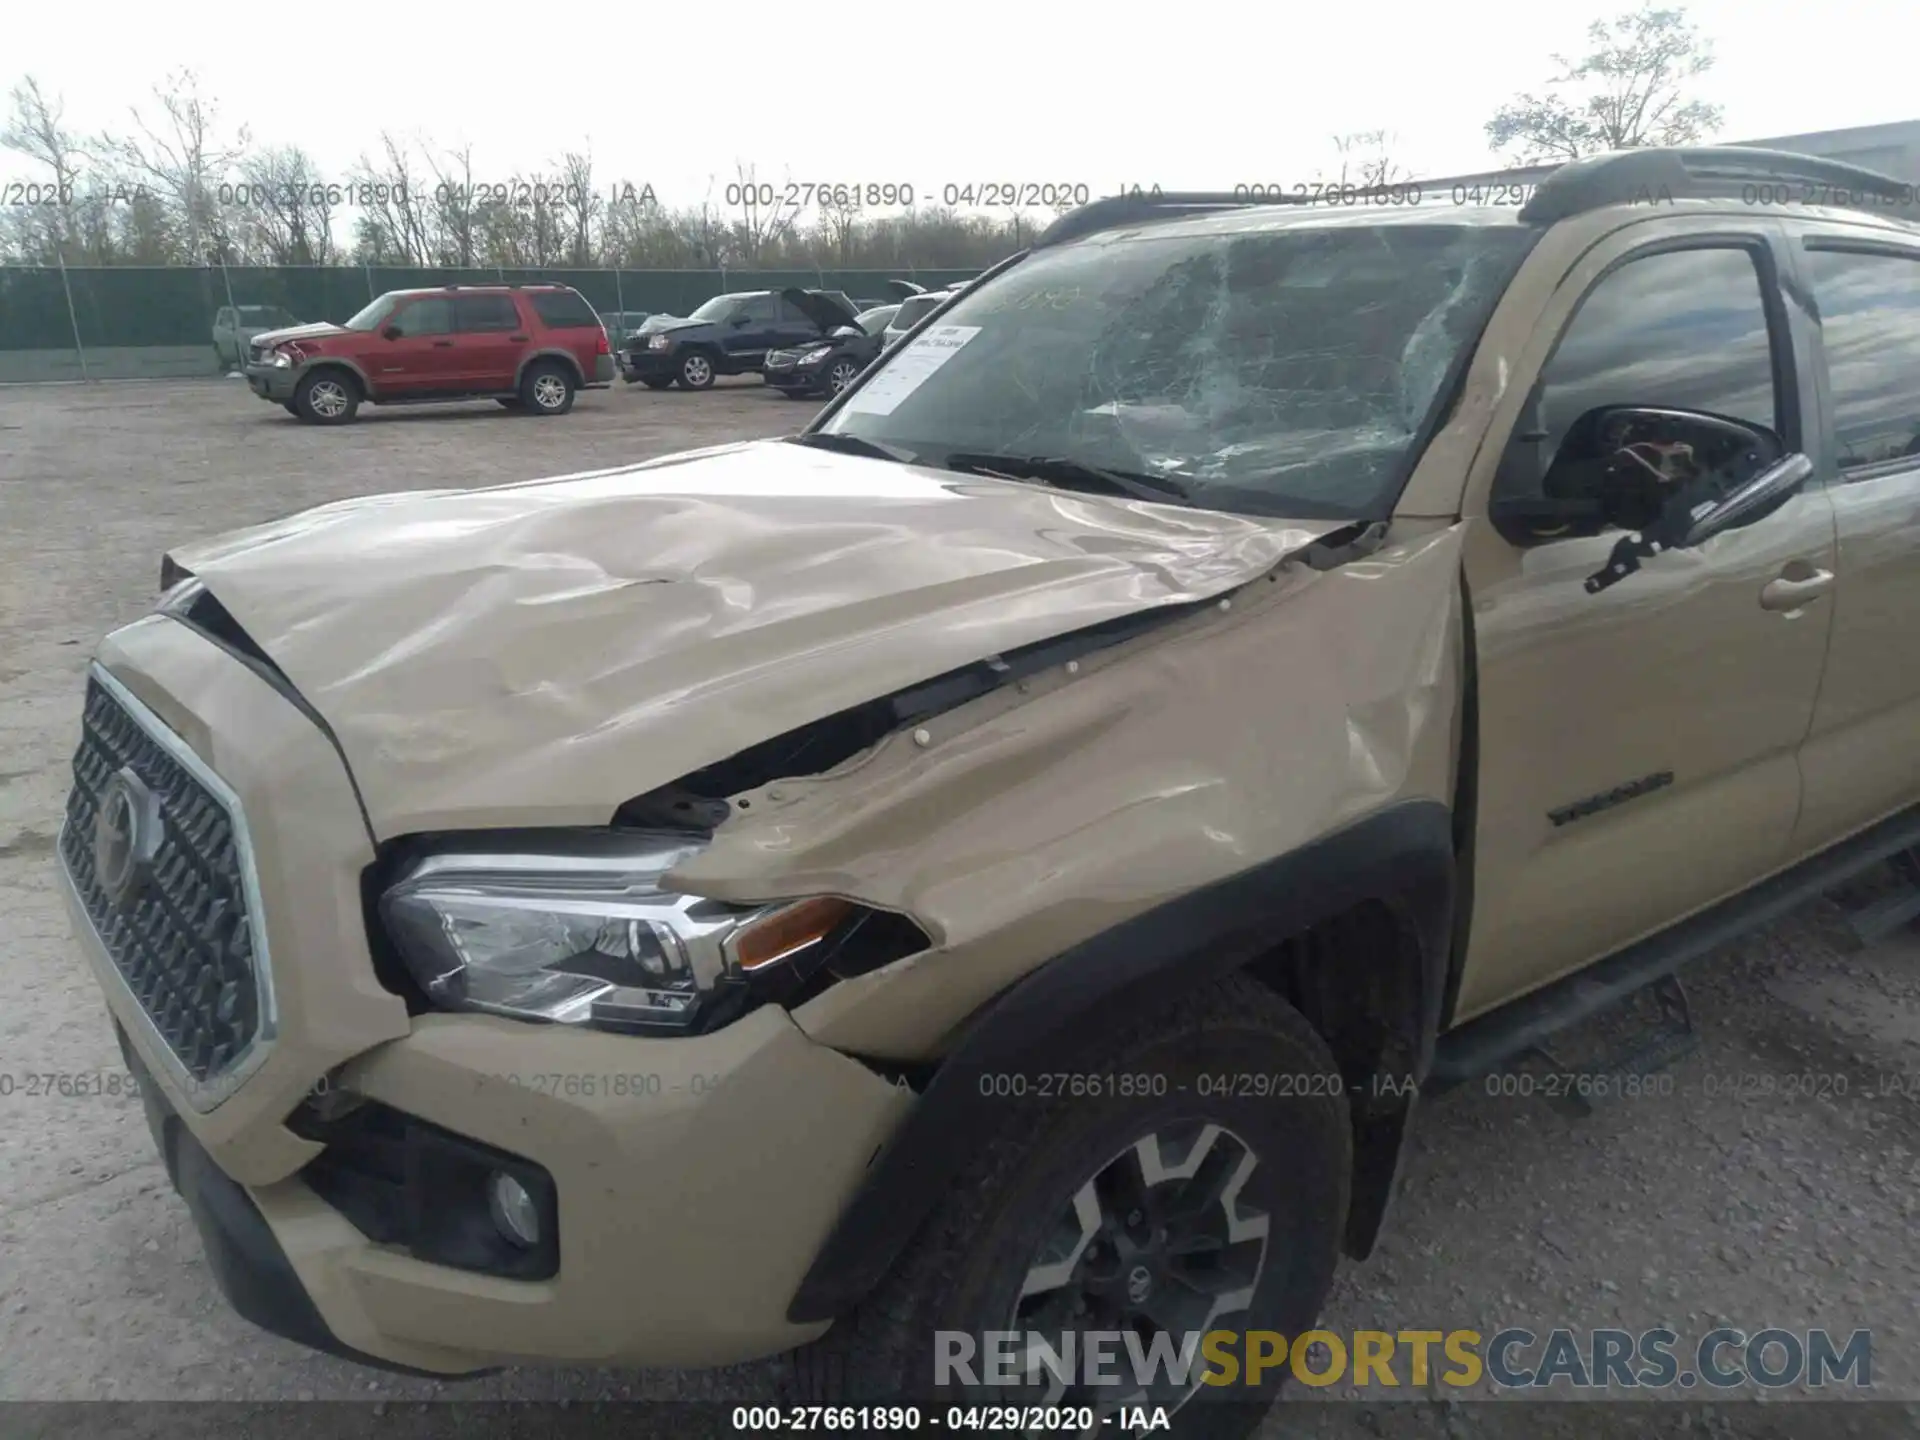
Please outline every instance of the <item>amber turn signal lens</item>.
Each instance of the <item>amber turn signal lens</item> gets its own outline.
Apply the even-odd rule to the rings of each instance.
[[[735,936],[732,947],[735,960],[743,971],[753,971],[778,962],[822,940],[852,915],[857,907],[851,902],[834,897],[820,897],[799,902],[779,910],[744,928]]]

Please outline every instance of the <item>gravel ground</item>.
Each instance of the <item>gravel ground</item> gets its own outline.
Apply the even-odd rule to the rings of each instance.
[[[772,1364],[724,1372],[510,1371],[476,1381],[439,1383],[370,1372],[275,1340],[232,1315],[215,1290],[184,1207],[169,1190],[134,1100],[29,1094],[29,1076],[119,1073],[102,1005],[68,940],[51,868],[86,659],[99,635],[147,608],[165,546],[325,501],[379,490],[493,483],[596,467],[798,425],[811,411],[743,383],[699,395],[621,390],[584,395],[572,417],[542,422],[486,406],[370,413],[340,431],[307,429],[228,382],[0,389],[0,915],[0,981],[10,999],[0,1016],[0,1400],[377,1400],[607,1400],[710,1396],[765,1401],[779,1375]],[[1920,1191],[1920,944],[1906,937],[1862,952],[1849,946],[1836,906],[1822,903],[1699,964],[1686,980],[1703,1042],[1646,1098],[1617,1100],[1584,1117],[1472,1085],[1426,1108],[1387,1237],[1371,1262],[1345,1268],[1326,1321],[1334,1329],[1672,1327],[1689,1344],[1717,1325],[1872,1332],[1874,1395],[1885,1400],[1920,1400]],[[1289,1406],[1298,1433],[1548,1434],[1539,1409],[1515,1429],[1513,1406],[1377,1407]],[[1855,1405],[1834,1433],[1914,1433],[1911,1414]],[[194,1421],[202,1434],[255,1428],[231,1409]],[[60,1411],[36,1411],[40,1433],[65,1433]],[[1568,1433],[1599,1433],[1583,1408]],[[1309,1398],[1355,1399],[1341,1384]],[[275,1430],[303,1431],[277,1407]]]

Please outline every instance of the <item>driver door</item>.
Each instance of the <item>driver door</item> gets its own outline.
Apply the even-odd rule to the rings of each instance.
[[[770,293],[750,296],[737,308],[722,331],[721,341],[732,369],[736,372],[760,368],[767,352],[774,347],[778,333],[776,297]]]
[[[1782,454],[1800,453],[1811,413],[1804,317],[1788,309],[1767,236],[1729,237],[1723,221],[1707,234],[1683,220],[1637,224],[1586,252],[1548,300],[1535,345],[1554,337],[1534,385],[1523,393],[1492,477],[1467,493],[1466,572],[1476,629],[1479,718],[1479,791],[1471,942],[1454,1019],[1462,1021],[1570,972],[1732,894],[1786,863],[1803,791],[1798,752],[1808,733],[1827,651],[1837,567],[1833,505],[1822,487],[1803,485],[1786,500],[1701,543],[1656,553],[1613,583],[1589,590],[1627,532],[1613,525],[1560,537],[1495,521],[1503,501],[1533,502],[1551,490],[1561,449],[1596,407],[1629,406],[1704,413],[1772,431]],[[1658,446],[1698,435],[1645,435]]]
[[[382,328],[383,344],[373,352],[369,368],[379,394],[396,399],[427,397],[457,385],[453,377],[458,364],[454,351],[451,298],[440,296],[429,296],[414,299],[399,307]]]

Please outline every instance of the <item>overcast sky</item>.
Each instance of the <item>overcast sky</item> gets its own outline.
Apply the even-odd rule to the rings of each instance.
[[[127,127],[127,108],[174,66],[193,65],[228,124],[248,123],[257,142],[301,144],[339,178],[387,130],[473,145],[479,181],[546,172],[567,148],[591,149],[597,185],[652,183],[664,204],[695,203],[749,162],[763,181],[910,183],[924,202],[947,184],[1000,181],[1085,183],[1097,196],[1125,183],[1196,189],[1305,179],[1330,159],[1332,134],[1373,128],[1395,132],[1395,155],[1417,173],[1442,174],[1490,166],[1481,126],[1500,101],[1548,76],[1553,51],[1578,53],[1589,20],[1614,12],[1522,0],[1452,0],[1446,4],[1280,7],[1244,0],[1080,4],[843,0],[837,5],[631,3],[534,12],[519,4],[393,5],[368,10],[290,5],[157,6],[105,0],[96,5],[14,5],[0,41],[0,88],[30,74],[66,104],[66,122],[82,131]],[[1920,11],[1908,0],[1831,0],[1806,11],[1704,0],[1690,9],[1720,57],[1698,92],[1725,107],[1724,140],[1914,119]],[[0,153],[0,176],[21,179],[32,172],[16,157]]]

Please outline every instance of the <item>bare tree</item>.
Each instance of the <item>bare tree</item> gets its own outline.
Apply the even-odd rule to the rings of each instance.
[[[594,264],[603,202],[595,191],[591,152],[567,152],[562,159],[558,181],[560,217],[565,238],[567,264],[586,269]]]
[[[836,267],[847,265],[853,255],[865,216],[855,196],[843,199],[831,198],[821,201],[818,210],[816,255],[823,249]]]
[[[584,148],[558,158],[558,177],[479,185],[472,147],[443,148],[423,138],[382,134],[378,154],[359,157],[346,198],[298,144],[253,149],[244,128],[229,133],[191,71],[180,71],[155,88],[155,103],[141,102],[128,129],[87,141],[66,127],[59,100],[29,78],[14,86],[8,113],[0,118],[0,146],[30,160],[54,198],[72,196],[71,205],[17,206],[0,219],[0,257],[32,264],[201,264],[212,258],[278,265],[349,263],[418,267],[569,266],[675,269],[757,264],[779,268],[978,269],[1016,248],[1037,216],[965,214],[939,209],[880,215],[826,196],[805,213],[789,202],[787,183],[762,184],[753,166],[740,165],[729,197],[716,176],[698,205],[668,207],[649,185],[595,184],[592,157]]]
[[[221,211],[219,189],[251,143],[248,129],[243,125],[229,138],[221,133],[217,103],[201,95],[197,73],[190,69],[173,71],[154,91],[154,104],[144,116],[138,106],[129,108],[138,134],[102,137],[100,143],[129,173],[150,185],[177,225],[188,263],[200,263],[231,250],[232,241]]]
[[[354,179],[369,203],[362,208],[357,235],[358,258],[366,262],[422,266],[435,258],[433,207],[437,199],[447,192],[418,167],[407,143],[383,131],[381,160],[375,161],[363,155],[355,168]]]
[[[324,265],[333,261],[333,213],[338,195],[328,186],[316,162],[297,146],[277,147],[247,155],[239,162],[241,179],[234,192],[236,201],[230,221],[249,258],[257,258],[274,265]]]
[[[1656,8],[1650,3],[1635,11],[1592,23],[1588,30],[1589,53],[1574,62],[1557,55],[1552,58],[1560,72],[1547,82],[1556,93],[1523,93],[1499,109],[1484,127],[1491,146],[1516,164],[1570,160],[1610,150],[1692,143],[1716,129],[1724,116],[1720,106],[1686,96],[1689,85],[1713,67],[1715,59],[1710,41],[1701,36],[1682,8]]]
[[[0,147],[27,158],[47,171],[44,183],[52,193],[53,204],[24,206],[11,218],[18,233],[7,238],[16,249],[37,251],[46,260],[72,260],[72,213],[83,201],[79,186],[87,158],[84,142],[64,125],[64,103],[57,97],[50,100],[31,75],[15,85],[10,95],[11,109],[4,128],[0,128]]]
[[[471,143],[463,143],[459,149],[443,151],[437,158],[429,151],[426,163],[432,178],[430,192],[421,199],[423,233],[434,237],[439,262],[468,269],[479,263],[478,193],[476,188]]]
[[[738,257],[750,264],[757,263],[770,251],[778,247],[793,231],[800,214],[800,207],[788,201],[786,181],[766,182],[759,181],[756,165],[736,161],[736,177],[739,218],[731,228]]]

